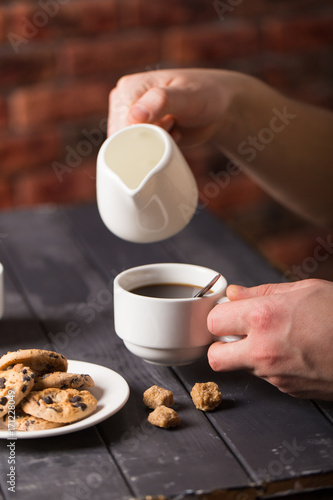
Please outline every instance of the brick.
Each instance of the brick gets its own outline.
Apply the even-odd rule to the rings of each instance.
[[[251,206],[258,204],[267,199],[267,195],[262,191],[260,187],[243,174],[236,175],[221,177],[220,183],[213,180],[217,177],[204,176],[197,179],[200,196],[201,206],[206,207],[214,213],[223,217],[230,217],[247,209]]]
[[[264,0],[250,0],[252,1],[240,0],[237,3],[229,0],[212,0],[212,4],[219,19],[223,22],[230,19],[239,17],[246,18],[252,17],[258,19],[267,15],[283,17],[307,12],[311,14],[326,10],[332,7],[331,0],[294,0],[291,2],[287,0],[270,1]]]
[[[74,35],[81,34],[100,34],[104,32],[108,34],[116,27],[116,6],[117,0],[73,0],[62,6],[62,8],[55,20],[60,36],[64,34]]]
[[[63,182],[59,182],[50,165],[48,165],[31,175],[22,176],[17,182],[14,187],[14,202],[18,205],[33,205],[41,203],[74,203],[91,201],[95,201],[96,197],[96,181],[95,177],[96,167],[95,161],[86,161],[63,178]]]
[[[10,182],[8,179],[4,180],[5,179],[0,179],[0,209],[4,209],[13,207],[13,202],[11,190]]]
[[[115,28],[116,17],[116,0],[71,0],[70,2],[62,4],[54,0],[40,0],[37,5],[33,2],[10,6],[6,9],[7,27],[7,37],[9,32],[24,38],[29,42],[33,40],[61,38],[65,36],[90,35],[103,32],[109,32]]]
[[[139,3],[139,17],[141,25],[164,26],[170,26],[180,24],[184,24],[196,22],[203,22],[209,20],[215,20],[215,12],[210,2],[205,2],[201,0],[170,0],[166,2],[161,1],[149,2],[142,0]]]
[[[324,15],[303,17],[298,17],[294,19],[286,20],[267,18],[262,21],[262,43],[266,50],[285,51],[305,50],[311,52],[319,48],[328,47],[332,45],[333,41],[333,32],[332,28],[333,20],[333,13]]]
[[[213,25],[203,25],[185,28],[174,28],[167,31],[163,38],[163,59],[182,64],[190,64],[202,62],[214,61],[218,60],[220,62],[229,58],[234,58],[251,54],[258,50],[259,43],[258,34],[255,26],[245,22],[241,22],[224,24],[218,22]]]
[[[228,0],[213,0],[212,3],[215,13],[219,21],[223,23],[233,18],[239,17],[260,16],[267,10],[268,6],[268,2],[264,0],[252,0],[249,2],[244,1],[235,2],[231,2]]]
[[[5,36],[5,20],[4,13],[3,9],[0,8],[0,42],[2,42],[4,40]]]
[[[309,77],[305,83],[300,85],[294,89],[294,93],[293,94],[295,98],[308,103],[315,105],[324,107],[328,109],[333,110],[333,88],[332,81],[324,81],[313,77]]]
[[[68,126],[63,125],[61,129],[62,130],[63,140],[61,155],[62,155],[64,159],[67,153],[66,146],[68,145],[78,150],[84,145],[80,145],[81,141],[88,141],[93,147],[92,154],[95,154],[106,138],[107,126],[107,116],[94,117],[89,120],[84,120],[77,123],[69,123]]]
[[[15,41],[14,45],[15,47],[18,42],[19,48],[27,45],[32,38],[32,31],[26,22],[28,18],[32,11],[32,7],[28,3],[22,2],[16,2],[3,7],[1,11],[3,16],[4,21],[4,25],[3,38],[6,42],[10,43],[11,38],[15,39],[17,37],[21,37],[20,44],[18,39]],[[14,52],[17,53],[16,49]]]
[[[111,37],[113,38],[91,41],[80,41],[69,43],[59,55],[60,62],[62,69],[66,74],[78,76],[85,75],[98,75],[111,72],[115,70],[131,70],[134,68],[140,68],[159,62],[159,40],[158,35],[150,32],[142,32],[123,36]]]
[[[316,254],[315,250],[320,245],[319,241],[327,241],[329,237],[332,240],[332,233],[326,233],[316,230],[311,226],[305,225],[292,232],[288,231],[263,238],[259,241],[259,249],[263,255],[280,268],[286,273],[286,277],[293,280],[302,278],[317,278],[333,280],[333,255],[325,254],[325,250],[322,249],[320,254],[325,260],[319,260],[315,258]]]
[[[192,22],[202,22],[209,19],[216,20],[216,15],[211,3],[200,0],[170,0],[166,2],[159,0],[155,1],[139,0],[121,0],[118,4],[118,24],[120,28],[133,26],[158,27],[186,24]]]
[[[60,139],[58,134],[53,131],[46,131],[38,134],[20,135],[10,135],[7,133],[0,136],[1,175],[9,175],[33,168],[46,162],[50,162],[59,154],[60,144]]]
[[[23,48],[19,53],[14,54],[12,50],[7,48],[0,51],[1,66],[2,70],[0,73],[0,86],[5,87],[12,87],[20,85],[26,85],[35,82],[40,82],[55,77],[57,73],[56,59],[54,53],[49,49],[28,46]]]
[[[43,127],[46,123],[60,122],[68,120],[76,120],[91,115],[107,115],[108,107],[108,95],[111,87],[106,83],[102,82],[79,82],[58,88],[51,85],[42,85],[19,89],[10,96],[8,101],[10,122],[13,127],[17,127],[21,130],[29,129],[32,127]]]
[[[284,263],[285,265],[290,266],[301,261],[308,256],[313,254],[314,246],[315,236],[313,231],[309,231],[305,228],[299,228],[299,229],[271,235],[261,239],[260,244],[261,250],[273,259],[278,262]]]
[[[0,130],[4,129],[7,126],[8,122],[7,108],[5,99],[0,95]]]

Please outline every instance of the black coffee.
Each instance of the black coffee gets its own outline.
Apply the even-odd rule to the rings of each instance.
[[[189,298],[194,297],[196,293],[200,291],[202,287],[198,287],[194,285],[186,284],[171,283],[169,284],[156,284],[141,286],[130,291],[135,294],[149,297],[162,298]]]

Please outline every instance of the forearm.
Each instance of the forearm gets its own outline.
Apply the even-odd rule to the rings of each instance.
[[[333,180],[333,114],[320,108],[300,103],[281,94],[256,79],[242,75],[235,75],[234,85],[229,86],[230,95],[226,98],[224,89],[221,95],[221,106],[224,111],[214,137],[214,141],[226,155],[234,159],[243,169],[278,200],[303,216],[321,225],[333,225],[333,198],[332,194]],[[228,108],[224,109],[226,99],[228,103]]]

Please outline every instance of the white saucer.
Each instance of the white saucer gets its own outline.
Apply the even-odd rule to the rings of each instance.
[[[129,386],[123,377],[114,371],[106,367],[99,365],[80,361],[68,360],[68,373],[88,374],[92,377],[95,383],[94,387],[87,389],[94,395],[97,400],[97,407],[94,413],[83,420],[57,428],[34,431],[18,431],[14,434],[9,434],[8,430],[0,430],[0,439],[8,439],[13,440],[16,438],[21,439],[42,438],[60,435],[78,431],[95,425],[106,419],[117,412],[124,406],[128,399],[129,395]]]

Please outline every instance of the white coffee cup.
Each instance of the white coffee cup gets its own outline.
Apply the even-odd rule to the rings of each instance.
[[[211,293],[199,298],[163,298],[138,295],[132,291],[140,286],[159,284],[188,284],[203,288],[218,272],[202,266],[178,263],[160,263],[135,267],[124,271],[117,276],[114,281],[114,315],[115,329],[117,334],[131,352],[149,362],[164,365],[182,365],[191,363],[206,353],[208,347],[216,338],[209,331],[207,327],[207,317],[210,311],[225,295],[227,284],[226,280],[222,275],[212,288]]]
[[[122,129],[111,136],[104,142],[100,149],[97,160],[97,179],[96,184],[98,209],[101,217],[108,229],[116,235],[126,240],[141,243],[153,242],[165,239],[177,233],[186,226],[196,211],[198,198],[198,188],[193,174],[177,145],[169,134],[163,128],[149,124],[136,124]]]
[[[1,318],[3,314],[4,304],[4,282],[3,275],[4,273],[3,266],[0,262],[0,318]]]

